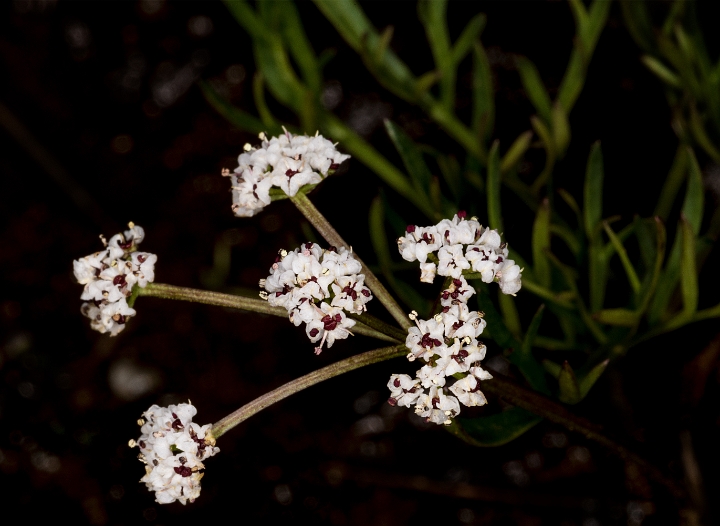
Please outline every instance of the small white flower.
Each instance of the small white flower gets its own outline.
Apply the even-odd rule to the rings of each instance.
[[[475,376],[469,375],[464,378],[456,382],[450,389],[457,397],[462,404],[469,407],[476,406],[481,406],[487,404],[487,400],[484,395],[479,389],[479,383]]]
[[[429,262],[419,264],[421,272],[420,281],[426,283],[432,283],[436,275],[437,267],[435,263]]]
[[[155,492],[157,502],[163,504],[169,503],[179,500],[183,505],[187,502],[193,502],[200,495],[200,482],[205,467],[202,461],[218,453],[220,448],[215,447],[215,441],[210,432],[210,425],[201,426],[191,421],[197,412],[195,407],[189,404],[171,405],[167,408],[153,405],[143,414],[144,418],[140,420],[141,426],[141,437],[136,441],[130,441],[131,447],[138,446],[140,450],[138,457],[145,464],[146,474],[140,481],[145,483],[148,489]]]
[[[463,270],[468,270],[471,266],[463,252],[463,246],[457,243],[456,245],[444,246],[439,249],[438,254],[439,261],[438,268],[438,274],[442,276],[449,276],[456,279],[461,277]]]
[[[475,288],[468,284],[464,277],[460,277],[459,279],[453,279],[448,289],[443,290],[441,294],[441,304],[443,307],[450,306],[460,303],[467,303],[470,297],[476,293]]]
[[[434,386],[430,388],[429,392],[420,397],[414,411],[420,416],[426,418],[428,422],[439,424],[449,425],[454,417],[460,413],[460,406],[457,398],[453,396],[445,394],[442,388]]]
[[[506,259],[500,268],[496,273],[496,278],[499,282],[501,290],[504,294],[515,295],[520,289],[522,285],[521,280],[521,268],[512,260]]]
[[[419,381],[403,374],[395,374],[391,376],[387,385],[391,392],[388,404],[409,407],[415,404],[418,398],[424,394]]]

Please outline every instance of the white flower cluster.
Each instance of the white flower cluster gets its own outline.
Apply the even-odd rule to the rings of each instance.
[[[131,223],[128,224],[129,230],[115,235],[108,241],[101,237],[106,249],[73,262],[75,278],[85,287],[80,298],[85,301],[80,311],[91,320],[91,327],[102,333],[109,332],[112,337],[122,331],[128,318],[135,315],[136,311],[127,304],[127,297],[131,295],[133,286],[137,285],[143,287],[154,280],[154,267],[157,260],[157,255],[137,251],[137,247],[144,237],[144,229]]]
[[[142,433],[138,440],[130,440],[129,445],[140,448],[139,460],[145,464],[146,474],[140,481],[145,483],[148,489],[155,492],[157,502],[161,504],[171,503],[178,499],[183,505],[188,501],[193,502],[200,494],[200,481],[204,473],[203,460],[217,454],[220,450],[215,445],[215,440],[210,431],[211,425],[200,426],[192,421],[192,417],[198,412],[193,405],[184,403],[167,407],[151,406],[138,421]]]
[[[260,147],[255,148],[246,143],[245,150],[238,158],[239,165],[232,174],[227,168],[222,171],[222,175],[232,177],[233,211],[237,217],[250,217],[258,213],[271,202],[270,189],[276,186],[289,196],[294,196],[302,186],[319,183],[338,168],[341,163],[351,156],[340,153],[332,142],[317,134],[313,136],[298,135],[294,136],[286,130],[285,134],[268,140],[263,132],[259,137],[262,141]]]
[[[298,326],[302,323],[306,323],[306,333],[312,343],[320,340],[320,344],[315,349],[315,354],[320,354],[324,343],[330,348],[336,339],[345,339],[352,333],[348,330],[355,325],[355,321],[347,317],[346,313],[361,314],[366,311],[366,303],[372,299],[371,291],[364,285],[365,275],[360,273],[361,265],[345,247],[322,249],[318,244],[308,242],[291,252],[281,250],[271,269],[268,278],[259,282],[264,289],[259,295],[268,301],[270,305],[283,307],[288,311],[290,321]]]
[[[410,351],[407,357],[409,361],[420,360],[426,364],[417,371],[415,379],[403,374],[393,374],[387,384],[391,394],[388,402],[392,405],[415,407],[415,413],[431,422],[448,425],[460,412],[460,404],[467,406],[480,406],[488,403],[479,386],[480,381],[493,377],[478,364],[485,358],[486,347],[476,340],[487,325],[480,312],[470,311],[467,305],[468,300],[476,291],[461,276],[452,280],[450,286],[442,292],[440,299],[442,311],[430,320],[418,320],[415,314],[411,315],[417,326],[409,329],[405,344]],[[447,381],[453,378],[460,378],[448,387]]]
[[[444,219],[436,225],[427,227],[407,226],[406,235],[397,240],[399,252],[406,261],[420,261],[421,281],[432,283],[436,274],[458,279],[464,271],[480,273],[484,283],[498,282],[503,293],[514,295],[521,289],[521,268],[508,258],[507,244],[501,242],[500,234],[495,230],[484,228],[475,219],[465,220],[466,212],[459,212],[452,220]]]

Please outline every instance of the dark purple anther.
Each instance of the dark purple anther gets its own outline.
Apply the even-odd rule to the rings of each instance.
[[[467,215],[467,212],[463,210],[459,211],[458,210],[457,216],[462,219],[465,219]]]
[[[143,255],[138,255],[138,261],[141,263],[145,262],[147,258]]]
[[[319,332],[320,331],[316,328],[314,328],[310,331],[309,335],[312,337],[316,337]]]
[[[406,232],[411,233],[415,232],[416,228],[416,226],[414,225],[408,225],[406,229]]]
[[[329,168],[329,170],[337,170],[337,167],[338,169],[340,165],[337,163],[332,163]]]
[[[172,424],[172,428],[176,431],[180,430],[178,429],[183,429],[184,427],[180,419],[175,419]]]
[[[396,387],[400,387],[401,383],[400,383],[399,379],[396,378],[393,383],[394,386]]]
[[[179,466],[181,467],[174,467],[174,471],[178,474],[179,474],[183,477],[187,477],[191,476],[192,472],[192,471],[189,467],[183,466]]]
[[[291,178],[298,173],[299,173],[299,171],[288,169],[285,173],[285,175],[289,178]]]
[[[126,279],[124,275],[118,275],[113,278],[113,284],[115,285],[119,285],[121,286],[126,284]]]
[[[394,398],[390,397],[388,400],[388,404],[392,406],[396,406],[397,404],[397,400]]]

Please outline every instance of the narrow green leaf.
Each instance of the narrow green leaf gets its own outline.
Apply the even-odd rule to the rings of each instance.
[[[208,82],[201,80],[199,84],[206,101],[223,117],[239,129],[256,134],[267,129],[265,125],[258,119],[250,114],[232,105],[226,100],[220,96],[218,92]]]
[[[306,35],[294,2],[266,2],[274,10],[274,15],[281,20],[280,27],[285,43],[302,74],[303,79],[308,88],[319,98],[322,85],[322,77],[316,55]],[[307,130],[309,134],[312,130]]]
[[[405,63],[398,58],[392,50],[383,45],[382,38],[365,14],[359,5],[351,0],[315,0],[315,4],[322,13],[335,28],[340,36],[363,58],[373,74],[384,87],[396,95],[408,101],[416,101],[416,85],[415,77]],[[378,64],[378,58],[383,62]]]
[[[683,204],[682,211],[695,236],[698,236],[702,220],[704,209],[704,197],[702,175],[697,159],[692,149],[688,147],[687,151],[688,155],[688,182],[685,197]]]
[[[494,128],[494,123],[495,109],[492,73],[487,55],[484,48],[480,42],[476,41],[473,46],[472,94],[472,111],[471,122],[472,129],[478,138],[483,142],[491,136]]]
[[[420,0],[418,4],[418,12],[419,18],[424,27],[426,36],[432,52],[436,69],[441,72],[440,87],[440,98],[443,105],[450,111],[454,108],[456,70],[457,65],[452,57],[450,40],[447,22],[447,0]]]
[[[546,153],[546,160],[543,170],[533,183],[531,189],[533,193],[537,194],[550,178],[556,159],[555,143],[550,130],[541,119],[536,116],[532,116],[530,120],[533,128],[542,142],[544,148]]]
[[[663,186],[659,200],[655,209],[654,215],[660,217],[663,221],[667,221],[674,202],[679,193],[680,187],[685,177],[687,171],[688,163],[687,148],[683,145],[679,145],[667,177]]]
[[[372,54],[370,55],[375,63],[382,64],[385,54],[388,49],[394,34],[394,26],[387,26],[380,34],[377,42],[375,46],[372,50]]]
[[[544,287],[550,287],[550,264],[547,258],[547,252],[550,248],[550,208],[549,201],[546,197],[539,206],[533,226],[532,237],[533,271],[535,278],[540,285]]]
[[[558,399],[562,402],[568,404],[576,404],[582,399],[580,390],[574,371],[567,361],[565,361],[558,377],[559,390],[558,395]]]
[[[610,227],[607,221],[603,221],[603,227],[620,259],[629,282],[635,294],[639,293],[641,285],[640,281],[634,268],[621,241],[615,233]]]
[[[496,447],[507,443],[522,435],[543,419],[528,411],[518,407],[514,407],[499,414],[471,419],[458,418],[450,425],[445,427],[448,431],[469,444],[480,447]]]
[[[530,386],[537,391],[547,394],[549,394],[542,366],[537,362],[532,353],[532,348],[542,319],[545,305],[541,305],[533,318],[520,347],[514,350],[508,355],[508,359],[518,368]]]
[[[456,205],[463,196],[462,193],[463,183],[462,179],[461,168],[455,156],[451,155],[447,155],[435,152],[435,158],[445,181],[452,192]]]
[[[530,130],[528,130],[519,135],[504,155],[500,164],[500,171],[504,174],[514,167],[522,158],[529,147],[534,133]]]
[[[674,88],[681,89],[682,84],[677,74],[653,56],[645,55],[640,58],[644,65],[662,81]]]
[[[696,261],[695,240],[695,235],[690,224],[683,214],[681,218],[682,248],[682,253],[680,269],[680,278],[683,301],[683,315],[689,318],[697,311],[698,299],[698,281]]]
[[[590,300],[590,312],[596,312],[603,307],[607,275],[607,260],[603,257],[601,236],[597,230],[602,214],[602,195],[604,174],[602,153],[600,143],[596,142],[593,146],[590,153],[587,166],[584,188],[584,212],[583,216],[586,235],[589,241],[588,253]]]
[[[437,70],[433,70],[424,74],[419,77],[416,84],[416,88],[419,94],[423,94],[429,91],[431,87],[437,83],[442,77],[442,73]]]
[[[609,360],[606,359],[594,367],[578,381],[581,400],[585,397],[593,386],[601,376],[609,364]]]
[[[550,227],[550,233],[561,239],[570,250],[576,258],[580,258],[581,248],[581,243],[578,239],[575,232],[574,232],[569,228],[563,225],[551,224]]]
[[[584,86],[587,66],[590,62],[602,30],[605,26],[612,3],[605,0],[594,0],[588,11],[587,23],[578,25],[576,32],[575,45],[571,53],[567,68],[559,87],[556,99],[568,113],[570,113]]]
[[[588,23],[588,14],[586,9],[581,0],[569,0],[569,4],[574,18],[576,26],[580,29],[586,27]]]
[[[638,312],[632,310],[620,308],[614,309],[603,309],[593,314],[594,319],[601,323],[615,326],[628,327],[635,327],[639,324],[640,316]]]
[[[558,101],[553,105],[551,117],[552,131],[557,157],[562,158],[569,144],[571,135],[567,112],[562,107]]]
[[[354,158],[367,166],[387,184],[413,204],[429,218],[435,220],[436,216],[427,199],[418,194],[407,177],[383,156],[371,145],[363,139],[338,118],[328,112],[323,112],[320,126],[324,135],[342,143],[343,148],[351,154]]]
[[[552,103],[549,95],[534,64],[525,57],[518,57],[516,60],[516,67],[520,75],[521,82],[528,98],[536,110],[541,119],[548,125],[552,122]]]
[[[498,301],[500,309],[505,325],[513,335],[519,338],[521,331],[521,326],[517,309],[513,298],[514,297],[500,293],[498,295]]]
[[[567,309],[573,309],[574,307],[571,302],[561,296],[562,293],[557,293],[551,290],[541,286],[532,280],[528,279],[525,275],[522,280],[523,289],[535,295],[544,300],[557,305],[560,307]]]
[[[564,189],[558,188],[557,192],[563,200],[571,209],[575,214],[577,218],[579,225],[583,224],[582,213],[578,204],[574,197],[570,193]]]
[[[420,192],[422,196],[427,196],[429,193],[432,176],[423,158],[421,151],[404,131],[397,125],[386,118],[384,122],[387,133],[401,157],[407,171],[410,176],[416,191]]]
[[[501,175],[499,159],[499,142],[495,140],[489,154],[486,183],[487,187],[488,216],[490,228],[496,229],[501,232],[503,231],[500,197]]]
[[[454,44],[452,50],[452,61],[457,66],[462,60],[471,50],[474,42],[478,39],[486,24],[487,18],[484,13],[479,13],[472,17]]]
[[[720,152],[713,143],[706,130],[702,118],[699,114],[695,104],[691,102],[690,109],[690,129],[696,141],[700,146],[716,163],[720,161]]]
[[[584,225],[586,234],[589,240],[595,235],[594,233],[602,217],[602,204],[603,184],[604,172],[602,151],[599,141],[593,144],[588,160],[585,179],[584,190]]]
[[[547,359],[542,360],[542,364],[546,372],[552,376],[556,379],[558,379],[562,370],[562,365]]]
[[[542,321],[545,308],[545,305],[541,305],[536,312],[527,331],[522,343],[521,354],[524,357],[532,356],[531,351],[532,347]]]
[[[281,130],[281,127],[272,114],[265,100],[264,91],[264,81],[262,73],[259,71],[254,74],[252,86],[253,90],[254,102],[264,126],[264,129],[271,133],[276,134]]]
[[[648,11],[648,6],[646,2],[640,2],[633,0],[621,0],[620,5],[622,12],[625,27],[639,46],[647,52],[651,51],[655,49],[655,38],[652,20]]]
[[[665,313],[680,278],[682,259],[682,225],[676,236],[663,274],[657,285],[655,294],[650,304],[648,317],[651,325],[657,324]],[[704,199],[702,183],[702,176],[696,159],[693,150],[688,147],[687,151],[688,159],[688,180],[682,208],[683,222],[687,224],[694,236],[698,237],[704,206]]]

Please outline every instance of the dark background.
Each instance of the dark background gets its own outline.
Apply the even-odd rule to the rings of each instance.
[[[447,524],[676,524],[679,510],[666,493],[634,469],[581,437],[544,422],[506,447],[475,449],[385,403],[388,374],[412,370],[402,361],[380,364],[323,383],[272,407],[231,431],[218,442],[223,453],[208,461],[201,496],[195,504],[158,506],[139,480],[144,470],[126,443],[139,434],[134,422],[149,405],[193,401],[201,424],[213,422],[255,397],[316,368],[375,346],[362,338],[340,342],[317,358],[302,331],[283,321],[219,308],[140,298],[137,315],[116,339],[92,332],[79,312],[81,287],[74,282],[71,261],[99,249],[98,235],[111,236],[131,220],[147,229],[142,249],[159,255],[155,281],[231,292],[255,289],[279,247],[292,249],[306,238],[302,218],[288,202],[279,202],[251,220],[232,217],[227,180],[219,176],[221,167],[233,168],[243,144],[255,138],[234,129],[205,102],[195,81],[209,79],[234,103],[252,113],[251,81],[254,69],[250,42],[222,4],[214,2],[38,2],[4,2],[0,8],[0,145],[0,480],[4,512],[20,509],[27,524],[60,518],[88,524],[184,524],[225,520],[250,523],[403,524],[442,521]],[[639,65],[639,53],[623,26],[615,5],[591,66],[584,91],[571,117],[573,143],[556,173],[559,184],[577,193],[591,142],[602,139],[606,168],[605,215],[650,215],[677,144],[661,85]],[[709,496],[718,491],[717,463],[711,455],[718,438],[718,378],[715,368],[696,408],[680,403],[684,367],[717,334],[716,323],[707,321],[636,349],[612,368],[575,412],[605,425],[669,473],[681,479],[679,433],[690,428]],[[511,62],[515,52],[534,60],[551,92],[560,82],[575,33],[568,5],[558,2],[453,2],[449,11],[453,39],[475,11],[489,14],[483,40],[491,60],[497,89],[496,135],[505,146],[529,126],[530,107]],[[382,118],[393,118],[421,143],[453,147],[431,122],[378,86],[313,5],[301,3],[300,12],[316,51],[333,48],[337,53],[325,71],[341,117],[398,165],[400,161],[383,133]],[[366,212],[381,183],[360,164],[351,160],[346,171],[322,184],[312,199],[360,254],[370,254]],[[433,67],[413,3],[365,3],[375,27],[395,26],[393,49],[419,74]],[[530,215],[509,202],[505,216],[507,238],[523,253],[529,245]],[[501,350],[489,345],[489,362],[503,369]],[[543,158],[530,156],[526,170],[538,174]],[[460,76],[459,113],[468,102],[462,91],[468,79]]]

